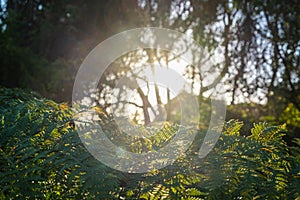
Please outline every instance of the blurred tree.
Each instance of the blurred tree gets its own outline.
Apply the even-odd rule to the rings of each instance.
[[[142,0],[133,0],[122,2],[113,0],[105,1],[69,1],[45,0],[21,1],[10,0],[1,4],[0,17],[1,30],[0,37],[0,84],[11,87],[29,87],[39,92],[43,95],[59,101],[70,101],[73,82],[76,72],[82,61],[92,48],[111,35],[132,28],[150,26],[169,28],[181,32],[190,34],[206,51],[206,55],[199,55],[194,52],[194,59],[202,60],[198,66],[187,66],[185,74],[200,100],[203,95],[210,96],[210,88],[221,82],[227,89],[226,93],[231,99],[231,104],[246,102],[269,103],[269,115],[273,112],[274,105],[282,104],[278,110],[279,114],[291,103],[299,110],[299,15],[299,6],[295,0],[287,2],[266,0],[262,1],[237,0],[231,1],[222,0],[202,1],[193,0],[187,1],[176,0],[172,1]],[[153,63],[165,61],[164,65],[169,68],[171,58],[165,53],[145,50],[148,63]],[[213,63],[208,71],[198,69],[210,64],[206,61],[215,55],[221,56],[216,63]],[[156,100],[150,104],[162,104],[162,93],[154,83]],[[101,92],[107,83],[110,88],[114,86],[113,80],[105,80],[100,88]],[[207,82],[207,76],[217,74],[211,81]],[[110,73],[121,74],[122,69],[116,69]],[[171,97],[169,90],[167,96],[169,101]],[[118,80],[119,76],[114,76],[114,81]],[[127,54],[133,57],[137,54]],[[124,65],[121,62],[114,65]],[[137,62],[134,58],[130,62]],[[140,92],[140,96],[147,96]]]

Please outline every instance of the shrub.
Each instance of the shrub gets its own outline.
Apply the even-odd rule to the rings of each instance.
[[[300,197],[300,153],[299,146],[289,148],[282,138],[286,131],[285,125],[273,126],[266,123],[259,123],[254,125],[249,136],[240,136],[240,130],[243,124],[239,121],[233,120],[226,122],[222,135],[212,152],[204,159],[200,159],[197,155],[197,146],[201,145],[205,131],[198,130],[197,138],[189,150],[173,164],[162,169],[140,174],[132,174],[121,172],[111,169],[95,159],[91,155],[83,146],[78,136],[72,120],[72,111],[67,104],[58,104],[54,102],[40,97],[36,94],[17,89],[10,89],[0,88],[0,189],[0,199],[7,199],[221,199],[295,199]],[[172,138],[172,132],[176,131],[177,127],[167,126],[163,129],[157,131],[146,145],[149,150],[153,150],[153,145],[159,147]],[[129,150],[140,152],[139,148],[145,140],[137,140],[136,144],[126,143],[126,137],[122,137],[123,143],[127,145]],[[106,130],[111,136],[116,138],[120,135],[110,118],[106,118],[112,126]]]

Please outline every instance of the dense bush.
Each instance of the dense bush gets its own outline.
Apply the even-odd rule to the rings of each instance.
[[[199,131],[195,141],[190,149],[172,165],[149,173],[137,174],[129,174],[111,169],[93,158],[83,146],[78,136],[72,120],[72,110],[65,104],[58,104],[32,93],[16,89],[12,90],[0,88],[0,183],[0,199],[156,199],[293,199],[300,198],[300,170],[299,141],[296,141],[298,146],[289,148],[282,138],[286,132],[285,125],[273,126],[263,123],[254,124],[248,136],[240,136],[240,130],[242,123],[235,120],[228,121],[225,125],[223,133],[212,152],[205,159],[200,159],[197,155],[198,148],[201,144],[205,131]],[[155,145],[161,146],[164,141],[172,139],[172,134],[164,138],[162,132],[169,133],[176,131],[176,127],[165,126],[166,131],[158,131],[148,145],[150,149]],[[112,129],[111,133],[115,138],[119,133]],[[140,151],[138,148],[132,151]]]
[[[88,153],[80,142],[76,132],[73,127],[71,119],[71,111],[66,104],[56,104],[55,102],[40,98],[32,94],[26,93],[20,90],[7,90],[2,88],[0,91],[1,97],[1,126],[0,130],[1,140],[0,146],[1,155],[0,159],[1,165],[0,183],[1,187],[1,196],[22,199],[28,198],[43,199],[78,199],[97,196],[110,198],[112,193],[117,187],[118,180],[111,170],[97,161]]]

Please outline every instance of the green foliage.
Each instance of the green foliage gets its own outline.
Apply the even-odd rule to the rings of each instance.
[[[0,199],[7,199],[162,199],[295,199],[300,197],[300,156],[299,140],[295,140],[295,147],[288,147],[282,138],[286,132],[285,125],[276,126],[265,123],[254,124],[248,136],[240,136],[242,123],[236,120],[231,120],[226,123],[222,135],[213,150],[206,158],[200,159],[193,147],[171,165],[159,170],[154,170],[148,173],[138,174],[130,174],[116,171],[107,167],[92,157],[83,146],[79,139],[72,120],[72,110],[65,104],[58,104],[52,101],[41,98],[36,94],[17,89],[11,90],[0,87],[0,111],[1,115],[0,132]],[[149,144],[145,141],[122,137],[123,143],[130,150],[134,152],[143,152],[139,145],[145,145],[151,149],[155,143],[158,149],[171,139],[179,127],[166,126],[162,129],[154,131]],[[116,130],[112,121],[106,132],[116,139],[123,134]],[[197,138],[203,139],[203,132],[199,132]],[[111,119],[102,117],[103,121]],[[137,144],[131,144],[127,140],[132,141]]]
[[[217,199],[217,197],[221,196],[226,199],[236,199],[240,198],[251,199],[282,199],[291,198],[291,196],[294,192],[287,190],[287,184],[290,171],[291,165],[288,159],[289,157],[286,144],[282,139],[283,133],[285,131],[284,126],[271,126],[264,123],[255,124],[250,136],[246,137],[242,137],[230,135],[222,135],[219,141],[220,147],[218,144],[214,151],[214,155],[211,155],[206,158],[208,165],[207,169],[209,174],[213,174],[211,178],[208,179],[208,184],[210,188],[212,196],[212,199]],[[240,125],[237,123],[236,127]]]
[[[227,120],[234,119],[238,119],[244,122],[244,126],[242,126],[241,131],[241,135],[249,135],[251,132],[252,124],[258,121],[264,121],[271,125],[277,125],[286,124],[288,131],[283,139],[288,143],[289,146],[294,145],[293,140],[298,137],[298,135],[300,128],[300,112],[294,104],[290,103],[286,105],[281,103],[277,100],[277,101],[270,100],[267,105],[253,104],[255,103],[245,104],[247,103],[242,104],[230,105],[227,110],[226,117]],[[273,107],[276,106],[276,109]]]
[[[117,186],[117,181],[116,177],[110,169],[95,160],[85,149],[81,143],[73,127],[71,119],[71,109],[65,104],[56,104],[55,102],[39,98],[31,94],[18,90],[9,90],[1,88],[0,93],[1,110],[1,119],[0,134],[1,138],[0,149],[0,161],[1,165],[0,178],[1,196],[9,198],[24,199],[28,198],[41,199],[73,199],[98,198],[112,198],[111,194]]]
[[[294,138],[295,138],[299,137],[300,125],[300,110],[296,108],[294,104],[290,103],[289,103],[279,117],[279,121],[286,123],[289,131],[289,135],[288,135],[291,140]]]
[[[282,121],[286,121],[287,124],[292,126],[300,128],[300,112],[291,102],[285,109],[281,116],[282,120]]]

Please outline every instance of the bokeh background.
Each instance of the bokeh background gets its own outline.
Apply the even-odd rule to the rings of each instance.
[[[202,61],[217,55],[221,58],[213,67],[214,71],[218,72],[219,77],[215,77],[216,82],[220,82],[226,86],[225,93],[228,105],[227,119],[235,118],[240,119],[247,124],[260,121],[268,121],[275,124],[287,123],[289,130],[288,141],[297,136],[300,125],[299,109],[300,101],[299,76],[300,72],[299,9],[298,1],[249,1],[245,0],[229,1],[218,1],[214,0],[206,1],[179,1],[132,0],[124,1],[45,1],[41,0],[25,1],[8,1],[2,0],[0,12],[0,85],[11,88],[16,87],[25,88],[36,91],[44,97],[52,99],[58,102],[71,102],[73,83],[77,72],[83,60],[95,46],[114,34],[134,28],[152,26],[172,29],[189,35],[207,52]],[[189,66],[184,63],[177,63],[176,67],[180,68],[184,75],[195,89],[193,93],[201,99],[210,85],[204,81],[205,74],[200,73],[197,66]],[[138,62],[135,53],[135,61],[128,59],[131,55],[125,56],[114,63],[115,67],[110,70],[111,78],[99,86],[100,94],[106,86],[112,87],[112,82],[118,79],[120,74],[129,73],[123,66],[131,62]],[[172,60],[164,53],[145,51],[147,63],[154,60]],[[159,105],[161,100],[152,98],[150,102],[157,101]],[[169,99],[163,103],[168,104]]]

